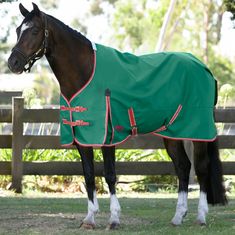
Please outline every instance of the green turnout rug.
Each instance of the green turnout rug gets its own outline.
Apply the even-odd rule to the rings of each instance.
[[[80,90],[68,101],[62,93],[60,100],[61,109],[60,113],[61,133],[61,142],[64,146],[73,144],[75,142],[85,146],[109,146],[121,143],[133,135],[152,133],[163,137],[175,139],[188,139],[202,141],[213,141],[217,135],[213,114],[214,106],[216,98],[216,81],[207,67],[199,60],[189,53],[177,53],[165,52],[138,56],[128,53],[122,53],[112,48],[97,44],[94,52],[95,62],[92,75],[86,85]]]

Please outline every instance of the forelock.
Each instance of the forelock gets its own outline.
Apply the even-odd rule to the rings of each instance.
[[[24,19],[22,23],[26,23],[30,22],[33,18],[35,15],[36,17],[35,11],[34,13],[34,9],[33,11],[29,12],[25,18]]]

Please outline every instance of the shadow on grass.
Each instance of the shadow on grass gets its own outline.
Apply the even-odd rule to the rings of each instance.
[[[106,226],[109,218],[109,198],[99,198],[100,210],[96,217],[97,226],[95,231],[86,231],[79,229],[79,225],[86,214],[87,206],[87,198],[76,198],[27,198],[23,196],[17,197],[0,197],[0,234],[56,234],[99,234],[110,233],[110,231],[105,231]],[[189,199],[189,209],[188,214],[184,221],[183,225],[179,227],[174,227],[169,223],[175,211],[176,197],[169,198],[143,197],[139,198],[134,198],[124,197],[120,198],[120,203],[122,207],[121,224],[120,229],[111,233],[113,234],[142,234],[146,235],[153,234],[191,234],[235,234],[235,198],[231,199],[229,205],[225,207],[210,207],[210,210],[207,221],[207,226],[201,227],[194,223],[196,218],[197,206],[197,199]]]

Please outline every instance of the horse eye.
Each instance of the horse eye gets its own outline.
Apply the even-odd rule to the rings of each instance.
[[[33,35],[37,35],[39,33],[39,29],[33,29],[32,32]]]

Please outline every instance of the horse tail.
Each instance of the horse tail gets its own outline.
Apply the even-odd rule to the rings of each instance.
[[[221,204],[223,205],[227,204],[227,200],[225,192],[225,188],[223,184],[222,164],[219,157],[218,139],[216,139],[216,140],[212,142],[208,142],[208,155],[209,159],[208,170],[209,175],[208,179],[207,190],[207,199],[208,203],[213,205],[217,204]]]

